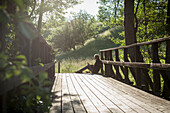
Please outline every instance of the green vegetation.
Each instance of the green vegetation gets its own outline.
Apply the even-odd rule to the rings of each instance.
[[[26,56],[31,56],[31,52],[32,42],[39,34],[37,31],[42,32],[45,28],[43,23],[44,21],[43,14],[52,15],[55,17],[62,19],[64,12],[64,8],[66,9],[78,3],[77,0],[64,0],[60,1],[52,0],[48,1],[42,0],[1,0],[0,5],[0,80],[2,91],[0,95],[0,112],[5,113],[40,113],[49,112],[50,107],[52,102],[50,97],[53,96],[51,89],[52,81],[49,81],[47,73],[43,72],[38,75],[40,76],[35,76],[28,66],[30,58],[26,59],[26,57],[21,54],[25,54],[23,53],[30,54]],[[37,30],[33,28],[33,22],[37,29]],[[14,79],[14,83],[9,84],[9,81],[13,81]],[[3,86],[6,83],[11,86]],[[18,88],[16,81],[18,80]],[[16,78],[21,78],[19,80]],[[9,92],[4,92],[7,90]],[[20,43],[23,42],[23,45]],[[43,66],[43,64],[40,65]]]
[[[92,39],[86,42],[85,45],[86,46],[83,46],[80,48],[76,50],[72,51],[69,52],[61,55],[56,56],[56,60],[63,60],[72,58],[76,59],[83,58],[81,59],[89,58],[93,58],[93,55],[97,53],[99,53],[100,48],[101,49],[104,49],[119,46],[117,45],[116,45],[110,40],[106,38],[100,38],[102,37],[96,39]]]
[[[74,14],[73,18],[74,19],[69,22],[63,22],[63,25],[56,29],[52,31],[51,35],[48,36],[48,40],[56,51],[61,52],[66,52],[71,50],[72,49],[76,50],[76,46],[80,45],[84,45],[85,41],[92,37],[92,36],[96,35],[96,30],[94,26],[94,17],[93,17],[86,12],[85,11],[81,11],[77,14]]]

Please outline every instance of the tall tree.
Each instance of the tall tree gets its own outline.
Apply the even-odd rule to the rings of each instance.
[[[43,12],[44,0],[41,0],[40,8],[38,9],[40,9],[39,12],[38,27],[37,28],[40,33],[41,31],[42,22]]]
[[[37,7],[35,9],[33,6],[32,11],[34,12],[31,12],[32,16],[32,18],[36,18],[38,15],[38,23],[37,28],[40,32],[42,28],[42,21],[44,20],[43,17],[45,13],[46,15],[46,21],[48,21],[48,17],[51,17],[51,15],[54,15],[62,17],[62,16],[65,12],[64,11],[69,8],[79,3],[78,0],[37,0],[37,1],[35,0],[34,5],[32,5]]]

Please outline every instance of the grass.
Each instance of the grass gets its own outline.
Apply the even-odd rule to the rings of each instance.
[[[86,41],[85,46],[83,46],[74,51],[71,51],[67,53],[60,55],[56,56],[56,61],[60,61],[61,63],[60,72],[63,73],[70,73],[74,72],[83,67],[88,64],[87,63],[87,62],[91,64],[94,64],[95,61],[93,59],[94,54],[100,54],[99,50],[109,48],[119,46],[117,45],[116,45],[110,40],[106,38],[102,38],[102,36],[101,36],[96,39],[90,39]],[[56,72],[58,72],[58,64],[56,64]],[[105,33],[104,34],[105,36]]]
[[[119,45],[115,45],[111,40],[104,38],[98,37],[100,38],[88,40],[85,44],[86,45],[74,51],[71,51],[67,53],[60,55],[56,56],[56,60],[59,61],[69,59],[80,59],[93,58],[94,53],[95,54],[99,54],[99,50],[109,48],[118,46]]]
[[[78,59],[72,59],[74,58],[70,59],[67,59],[62,61],[60,65],[61,67],[60,68],[60,72],[63,73],[73,73],[86,65],[88,64],[86,63],[94,64],[95,60],[91,59],[93,58],[80,59],[82,58]],[[58,64],[56,64],[56,72],[58,72]]]

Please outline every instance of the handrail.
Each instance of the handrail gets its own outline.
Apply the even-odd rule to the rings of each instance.
[[[110,64],[120,66],[132,67],[139,68],[148,68],[160,70],[170,70],[170,64],[166,64],[156,63],[149,63],[135,62],[127,62],[113,61],[103,60],[101,61],[105,64]]]
[[[118,80],[131,84],[130,78],[129,77],[129,73],[132,75],[136,83],[135,86],[139,88],[143,89],[147,91],[152,90],[153,93],[160,96],[161,92],[161,77],[163,78],[165,89],[163,89],[163,94],[166,94],[166,91],[170,92],[168,84],[170,81],[168,75],[170,71],[170,36],[150,41],[139,43],[137,43],[125,46],[113,48],[106,49],[100,50],[101,54],[101,59],[103,63],[105,68],[104,75],[110,76]],[[142,55],[140,51],[140,46],[144,46],[145,45],[151,45],[151,51],[147,54],[151,55],[152,63],[145,63]],[[166,42],[166,49],[166,54],[165,63],[161,64],[159,57],[159,48],[158,44],[164,42]],[[123,49],[124,56],[122,60],[119,57],[119,49]],[[132,49],[133,46],[133,54],[130,54],[131,57],[128,57],[128,55],[131,50],[129,51],[130,47]],[[149,74],[150,69],[152,69],[153,76],[152,78]],[[113,50],[115,55],[115,59],[113,59]],[[166,95],[163,97],[167,98]],[[101,71],[103,72],[103,68]]]
[[[0,95],[5,93],[22,84],[26,82],[22,82],[21,79],[22,75],[19,76],[15,77],[13,77],[0,83],[0,87],[1,91],[0,89]],[[52,67],[55,63],[53,62],[45,64],[44,65],[43,67],[40,65],[30,67],[30,68],[35,76],[39,74],[39,73],[47,70]]]
[[[123,49],[132,47],[137,46],[149,45],[150,44],[163,42],[169,40],[170,40],[170,36],[168,37],[161,38],[159,39],[155,39],[151,41],[144,42],[140,43],[135,43],[130,45],[124,46],[113,48],[105,49],[99,51],[101,52],[113,50],[119,49]]]

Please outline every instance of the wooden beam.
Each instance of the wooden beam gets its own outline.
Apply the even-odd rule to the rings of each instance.
[[[122,66],[131,67],[144,68],[148,68],[160,70],[170,70],[170,64],[166,64],[154,63],[149,63],[135,62],[121,62],[115,61],[103,60],[101,61],[105,64],[109,64]]]
[[[100,50],[100,52],[108,51],[113,50],[120,49],[129,48],[137,46],[142,46],[151,44],[155,43],[159,43],[170,40],[170,36],[166,37],[158,39],[153,39],[155,40],[145,42],[132,44],[127,46],[123,46],[119,47],[106,49]]]

